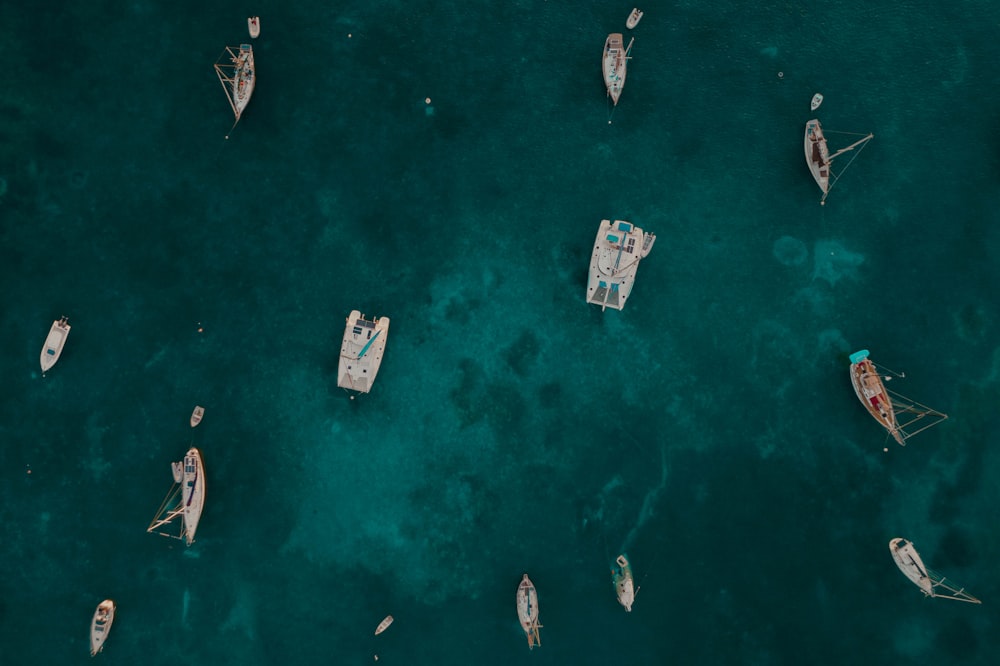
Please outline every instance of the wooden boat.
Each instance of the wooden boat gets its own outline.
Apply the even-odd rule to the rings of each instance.
[[[947,415],[886,389],[881,371],[869,358],[869,350],[861,350],[850,355],[850,376],[855,393],[872,417],[882,425],[898,444],[904,446],[908,438],[947,419]],[[885,375],[885,381],[891,380],[893,375]],[[901,378],[905,375],[894,375]]]
[[[810,106],[812,111],[817,110],[822,103],[824,98],[821,93],[816,93],[812,98]]]
[[[110,599],[106,599],[99,604],[93,615],[90,632],[91,657],[103,650],[105,642],[113,624],[116,608],[114,601]]]
[[[824,194],[820,204],[824,204],[830,190],[840,176],[834,175],[833,183],[830,182],[830,178],[833,160],[843,154],[865,144],[873,138],[873,134],[869,133],[848,146],[839,150],[833,154],[829,154],[828,145],[819,120],[814,118],[806,123],[804,138],[804,147],[807,164],[816,182]]]
[[[369,320],[357,310],[353,310],[347,318],[338,367],[338,387],[361,393],[369,393],[383,359],[390,321],[388,317],[375,318]]]
[[[235,116],[233,127],[238,123],[253,94],[256,80],[254,58],[251,44],[242,44],[237,49],[227,46],[223,52],[227,57],[228,62],[223,62],[221,55],[214,67],[218,78],[225,92]]]
[[[643,16],[643,12],[637,8],[634,8],[630,14],[626,22],[626,26],[629,30],[635,28]]]
[[[171,463],[174,482],[149,526],[146,532],[156,532],[161,535],[184,540],[189,547],[194,541],[195,535],[204,505],[206,490],[206,479],[202,456],[197,448],[192,447],[188,451],[183,461]],[[160,530],[172,525],[176,525],[174,532],[165,532]]]
[[[634,588],[634,582],[631,567],[626,554],[621,554],[616,559],[616,566],[612,568],[612,578],[615,589],[618,602],[625,608],[626,612],[631,612],[632,606],[636,594],[638,590]]]
[[[68,325],[68,320],[65,316],[60,319],[53,322],[42,349],[40,356],[40,363],[43,374],[53,367],[59,359],[72,326]]]
[[[393,622],[393,615],[388,615],[381,621],[375,630],[374,635],[378,635],[385,631]]]
[[[196,406],[193,411],[190,418],[190,426],[193,428],[200,424],[203,418],[205,410],[203,406]]]
[[[895,562],[904,575],[920,588],[926,597],[952,599],[977,604],[982,604],[980,600],[965,592],[963,588],[956,587],[944,577],[926,568],[919,554],[911,542],[901,538],[894,538],[889,543],[889,548]]]
[[[543,626],[538,623],[539,610],[536,590],[528,575],[524,574],[516,595],[518,618],[527,638],[530,650],[536,645],[540,646],[540,640],[539,629]]]
[[[613,33],[608,35],[604,48],[602,65],[604,81],[607,89],[607,93],[616,107],[625,83],[627,72],[627,62],[630,58],[629,54],[633,43],[634,37],[630,42],[627,48],[623,48],[623,38],[621,33]]]
[[[248,25],[248,29],[250,37],[256,39],[260,34],[260,20],[258,16],[254,16],[252,17],[248,17],[247,21]]]
[[[602,311],[607,307],[622,310],[633,288],[640,260],[648,256],[655,241],[655,234],[648,233],[626,221],[604,219],[600,224],[593,249],[587,288],[587,303],[601,305]]]

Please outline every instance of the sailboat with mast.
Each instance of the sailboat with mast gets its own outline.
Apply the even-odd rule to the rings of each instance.
[[[875,365],[870,359],[868,350],[862,349],[850,355],[850,376],[853,387],[858,398],[873,418],[882,425],[898,444],[905,446],[906,440],[914,435],[936,425],[949,417],[944,414],[887,389],[883,380],[888,381],[894,376],[902,378],[906,375],[897,374]]]
[[[607,307],[622,310],[634,285],[639,262],[649,254],[655,241],[655,235],[647,232],[627,221],[603,219],[601,223],[596,237],[591,260],[587,291],[587,303],[601,305],[602,311]]]
[[[193,543],[204,505],[206,489],[206,480],[202,456],[197,448],[192,447],[187,452],[183,461],[171,463],[174,482],[149,526],[147,532],[184,540],[189,547]]]
[[[628,47],[623,48],[623,37],[621,33],[611,33],[607,37],[603,53],[603,75],[608,95],[616,107],[625,83],[627,72],[627,61],[631,58],[630,53],[634,40],[634,36],[630,41]]]
[[[225,92],[235,116],[233,127],[238,123],[253,94],[256,78],[253,50],[251,44],[242,44],[238,48],[226,46],[223,54],[214,66],[218,78]]]
[[[543,627],[537,622],[539,613],[537,593],[534,585],[525,572],[518,588],[516,598],[518,617],[527,639],[530,650],[536,645],[540,646],[539,628]]]
[[[832,164],[834,159],[845,153],[864,146],[873,138],[873,134],[869,133],[853,143],[837,151],[831,155],[828,146],[822,127],[818,118],[807,121],[804,137],[804,147],[807,164],[816,182],[822,191],[821,205],[824,204],[830,190],[839,178],[839,174],[834,176],[831,184]]]
[[[967,593],[962,587],[956,587],[952,581],[948,581],[945,577],[927,568],[912,543],[902,538],[894,538],[889,543],[889,548],[895,562],[904,575],[920,588],[925,596],[933,598],[943,598],[977,604],[982,604],[980,600]]]

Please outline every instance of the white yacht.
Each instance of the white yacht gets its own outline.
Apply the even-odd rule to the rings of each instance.
[[[612,570],[612,578],[615,589],[618,602],[625,608],[626,612],[631,612],[637,590],[634,586],[634,582],[632,570],[626,554],[621,554],[616,559],[616,565]]]
[[[591,261],[587,292],[588,303],[601,305],[602,309],[611,307],[619,310],[623,309],[633,287],[639,262],[648,255],[655,241],[655,234],[648,233],[626,221],[620,220],[611,221],[606,219],[601,222],[595,242]]]
[[[519,621],[525,633],[530,650],[535,646],[540,646],[540,637],[539,630],[542,626],[539,622],[539,612],[537,592],[533,583],[525,572],[518,588],[516,596],[516,603]]]
[[[253,94],[256,80],[253,50],[251,44],[242,44],[237,48],[226,46],[224,53],[227,57],[228,62],[217,62],[214,67],[235,116],[234,128],[239,121]]]
[[[42,372],[45,373],[55,365],[61,354],[71,328],[66,317],[62,318],[53,322],[40,355],[40,363]]]
[[[188,451],[183,461],[171,463],[174,482],[146,532],[155,532],[161,535],[184,540],[189,547],[193,542],[205,501],[206,480],[202,456],[197,448],[192,447]],[[161,531],[172,528],[172,531]]]
[[[340,354],[338,372],[338,386],[345,389],[362,393],[369,393],[382,361],[387,338],[390,319],[386,317],[368,319],[357,310],[353,310],[347,320]]]
[[[923,592],[925,596],[935,598],[943,598],[977,604],[981,604],[980,600],[967,593],[964,588],[956,586],[954,582],[927,568],[911,542],[902,538],[893,538],[888,545],[894,560],[901,572]]]
[[[608,96],[612,99],[612,104],[616,106],[624,86],[627,74],[627,62],[631,58],[630,53],[634,38],[630,42],[627,47],[623,47],[623,37],[621,33],[611,33],[607,37],[603,52],[602,65],[603,76]]]
[[[90,634],[91,656],[94,656],[103,650],[105,642],[112,626],[114,620],[116,608],[114,601],[110,599],[106,599],[99,604],[93,616],[91,625]]]

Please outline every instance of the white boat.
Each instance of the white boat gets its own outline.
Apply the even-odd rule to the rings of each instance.
[[[613,33],[608,35],[604,48],[602,65],[604,81],[609,95],[614,105],[617,104],[625,83],[627,72],[627,62],[630,58],[630,52],[634,38],[630,42],[627,48],[623,48],[623,38],[621,33]]]
[[[248,17],[247,21],[248,25],[248,30],[251,38],[255,38],[259,37],[260,33],[260,20],[258,16],[254,16],[252,17]]]
[[[93,616],[90,631],[90,636],[91,656],[95,656],[99,652],[103,651],[104,645],[112,626],[114,620],[116,608],[114,601],[110,599],[106,599],[98,605]]]
[[[535,646],[540,646],[540,639],[539,630],[542,626],[538,621],[539,612],[536,588],[525,573],[516,594],[517,609],[519,621],[526,635],[530,650]]]
[[[255,67],[252,46],[248,44],[241,44],[238,48],[226,46],[224,51],[225,61],[221,57],[214,67],[235,116],[234,128],[239,121],[253,93],[255,86]]]
[[[621,554],[616,559],[616,566],[612,568],[612,577],[616,592],[618,602],[625,608],[626,612],[631,612],[637,590],[634,586],[634,581],[631,567],[626,554]]]
[[[392,615],[388,615],[380,622],[375,631],[374,635],[378,635],[385,631],[394,621]]]
[[[895,562],[904,575],[920,588],[926,597],[943,598],[973,603],[981,604],[980,600],[972,596],[939,574],[927,568],[911,542],[901,538],[894,538],[889,543],[889,548]]]
[[[53,322],[40,355],[40,363],[42,372],[45,373],[54,366],[59,359],[71,328],[66,317],[62,318]]]
[[[194,541],[204,504],[206,491],[206,479],[201,452],[193,446],[187,453],[183,461],[171,463],[174,482],[148,528],[147,532],[155,532],[161,535],[185,540],[189,547]],[[171,527],[172,531],[166,532],[161,530]]]
[[[821,93],[816,93],[812,98],[810,106],[812,111],[817,110],[822,103],[824,98]]]
[[[603,219],[600,225],[595,242],[590,267],[587,291],[587,299],[588,303],[601,305],[603,311],[608,306],[619,310],[623,309],[633,287],[639,262],[648,255],[655,241],[655,234],[648,233],[626,221]]]
[[[382,362],[390,321],[388,317],[368,319],[357,310],[353,310],[347,319],[339,361],[338,374],[338,387],[366,394],[370,391]]]
[[[630,14],[626,22],[626,26],[629,30],[635,28],[643,16],[643,12],[637,8],[634,8]]]
[[[876,366],[870,359],[868,350],[862,349],[850,355],[850,376],[855,393],[872,417],[882,425],[898,444],[904,446],[907,439],[947,419],[947,415],[886,389],[884,382],[891,380],[894,376],[902,378],[904,376]]]
[[[203,418],[205,410],[203,406],[196,406],[193,411],[190,418],[190,424],[192,428],[193,428],[200,424]]]
[[[828,149],[827,141],[818,118],[807,121],[804,137],[804,147],[807,164],[816,182],[824,194],[820,204],[824,204],[830,190],[840,177],[834,174],[833,183],[830,182],[833,160],[843,154],[865,144],[873,138],[873,134],[869,133],[853,143],[831,155]]]

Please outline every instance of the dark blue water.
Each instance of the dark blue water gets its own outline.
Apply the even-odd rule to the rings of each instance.
[[[4,76],[0,104],[0,460],[2,464],[0,618],[3,664],[84,663],[90,617],[102,598],[115,598],[119,612],[101,661],[110,664],[363,664],[512,664],[993,664],[997,648],[999,460],[993,435],[1000,401],[998,82],[996,38],[1000,6],[984,1],[932,8],[916,3],[644,4],[622,100],[610,118],[599,63],[606,34],[622,30],[631,6],[597,2],[304,2],[0,4]],[[588,259],[601,218],[627,219],[659,237],[624,311],[602,311],[584,302]],[[847,354],[861,348],[905,377],[892,388],[951,416],[900,449],[860,407],[847,378]],[[144,532],[171,480],[169,466],[195,444],[207,466],[207,503],[194,546]],[[353,401],[335,384],[343,320],[352,309],[393,320],[384,361],[372,392]],[[823,205],[803,158],[802,133],[816,91],[827,97],[818,113],[834,149],[852,140],[844,132],[875,133]],[[260,14],[256,92],[237,129],[211,66],[224,48],[247,40],[245,18]],[[897,535],[914,541],[928,565],[966,585],[983,606],[925,598],[894,566],[886,544]],[[539,588],[542,647],[530,653],[514,612],[515,590],[525,571]],[[641,588],[631,615],[615,603],[609,566],[627,550]],[[58,366],[41,378],[37,358],[51,321],[63,314],[74,327]],[[192,432],[187,418],[196,403],[207,407],[204,423]],[[377,639],[371,633],[388,612],[397,621]]]

